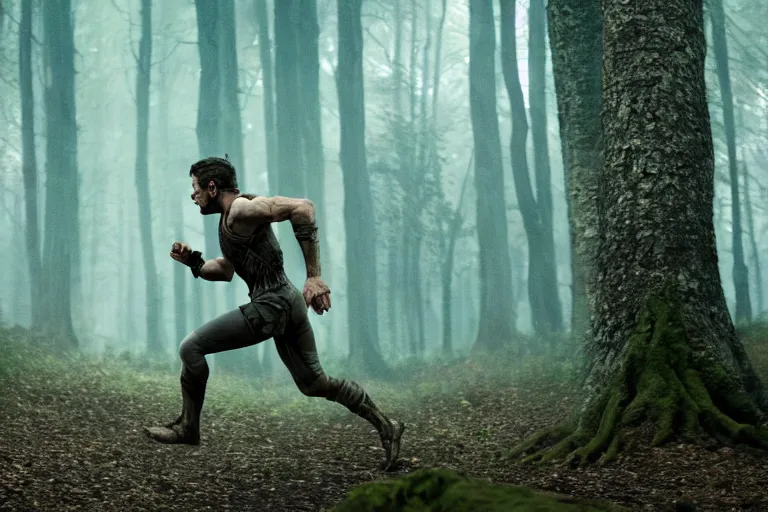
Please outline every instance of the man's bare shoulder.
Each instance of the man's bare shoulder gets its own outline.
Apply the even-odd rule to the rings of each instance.
[[[230,218],[235,219],[247,216],[252,213],[254,209],[268,209],[268,205],[265,202],[263,197],[257,196],[247,196],[241,195],[234,199],[230,206],[229,213]]]
[[[251,199],[239,197],[233,201],[230,207],[230,217],[234,220],[244,221],[253,224],[276,222],[280,222],[302,215],[313,218],[313,204],[307,199],[294,198],[279,196],[256,196]]]

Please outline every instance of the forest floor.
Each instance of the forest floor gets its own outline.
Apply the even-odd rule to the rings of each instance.
[[[443,467],[496,482],[512,483],[583,498],[607,500],[637,510],[688,510],[680,502],[696,506],[695,510],[768,510],[768,458],[727,448],[711,449],[686,444],[632,452],[607,465],[572,468],[559,465],[520,465],[504,456],[507,450],[522,438],[565,417],[577,395],[572,364],[530,357],[489,370],[476,361],[411,368],[398,385],[362,381],[381,408],[407,423],[398,471],[384,474],[375,468],[382,455],[377,436],[364,421],[337,404],[305,397],[281,378],[275,384],[213,374],[209,382],[200,447],[157,445],[144,436],[141,427],[166,423],[177,415],[180,404],[177,373],[137,369],[138,363],[55,358],[25,341],[24,336],[7,331],[0,336],[0,511],[126,510],[330,511],[356,484],[392,477],[424,467]],[[745,343],[764,381],[768,382],[768,336],[751,334]]]

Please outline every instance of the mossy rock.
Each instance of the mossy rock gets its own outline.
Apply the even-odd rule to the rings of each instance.
[[[498,512],[522,511],[543,512],[587,512],[622,511],[627,509],[612,504],[580,500],[566,496],[543,492],[524,487],[490,483],[480,480],[468,478],[450,470],[442,469],[421,469],[411,474],[394,479],[363,484],[352,490],[345,501],[333,508],[333,512]]]

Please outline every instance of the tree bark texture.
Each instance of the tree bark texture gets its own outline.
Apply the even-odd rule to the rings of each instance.
[[[71,311],[74,267],[78,264],[79,236],[79,224],[78,220],[79,198],[77,150],[77,125],[76,121],[73,19],[70,0],[59,2],[45,2],[42,9],[45,38],[46,72],[45,96],[46,116],[46,192],[45,233],[43,259],[44,275],[41,292],[45,297],[42,307],[46,314],[44,330],[52,336],[71,346],[77,346],[78,342],[73,328]]]
[[[595,272],[594,256],[597,244],[597,176],[602,164],[602,146],[603,142],[601,117],[602,93],[601,89],[602,63],[602,14],[599,0],[549,0],[547,5],[549,33],[564,165],[571,247],[572,292],[571,331],[575,339],[589,338],[590,327],[592,286]]]
[[[338,59],[336,80],[341,121],[340,130],[340,158],[343,175],[344,191],[344,214],[346,237],[347,294],[350,348],[349,353],[351,361],[363,363],[367,371],[375,375],[382,375],[388,372],[380,352],[378,335],[376,257],[373,236],[374,231],[373,204],[367,166],[365,140],[365,115],[363,69],[363,43],[361,17],[362,0],[349,0],[337,3],[338,35]]]
[[[32,32],[33,0],[21,0],[21,16],[19,30],[19,85],[21,112],[22,166],[24,189],[26,224],[26,244],[29,275],[32,325],[36,326],[41,325],[42,320],[40,302],[41,290],[41,272],[40,233],[38,211],[37,175],[38,169],[35,142],[33,79],[32,56]]]
[[[516,325],[513,304],[511,262],[509,256],[504,179],[496,101],[495,62],[495,27],[492,0],[470,0],[470,18],[469,22],[470,44],[469,70],[471,119],[475,153],[476,218],[480,265],[480,311],[479,326],[474,348],[489,349],[502,347],[511,341]]]
[[[702,0],[647,0],[643,3],[604,0],[603,116],[605,139],[605,161],[599,177],[599,244],[594,339],[590,346],[591,366],[584,389],[586,395],[575,430],[556,428],[538,436],[537,442],[565,436],[550,450],[535,454],[547,458],[571,457],[583,462],[612,457],[629,442],[649,441],[655,446],[673,439],[696,440],[706,433],[723,442],[751,443],[768,449],[768,430],[756,426],[764,419],[765,395],[738,338],[728,313],[719,276],[712,212],[714,189],[714,160],[704,77],[705,44]],[[523,449],[530,450],[536,443],[527,442]]]
[[[154,355],[162,352],[163,346],[160,336],[160,295],[158,287],[157,271],[154,253],[149,175],[149,103],[151,76],[152,38],[152,0],[141,0],[141,33],[137,66],[136,89],[136,146],[135,179],[138,201],[139,224],[144,271],[146,295],[145,308],[147,350]]]
[[[712,27],[712,38],[723,109],[723,119],[728,157],[732,214],[732,227],[733,277],[735,297],[735,319],[737,323],[751,321],[752,311],[749,290],[749,282],[748,271],[745,261],[743,245],[739,184],[738,162],[736,154],[736,140],[733,97],[731,84],[724,8],[721,0],[710,0],[708,4]]]

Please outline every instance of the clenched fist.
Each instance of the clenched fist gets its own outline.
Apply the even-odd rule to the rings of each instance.
[[[303,295],[307,306],[312,308],[318,315],[322,315],[324,312],[329,310],[331,306],[330,291],[327,285],[318,277],[309,277],[306,281],[303,291]]]
[[[185,243],[181,242],[175,242],[172,247],[170,255],[172,259],[181,263],[188,266],[189,264],[189,256],[191,255],[192,251],[189,245]]]

